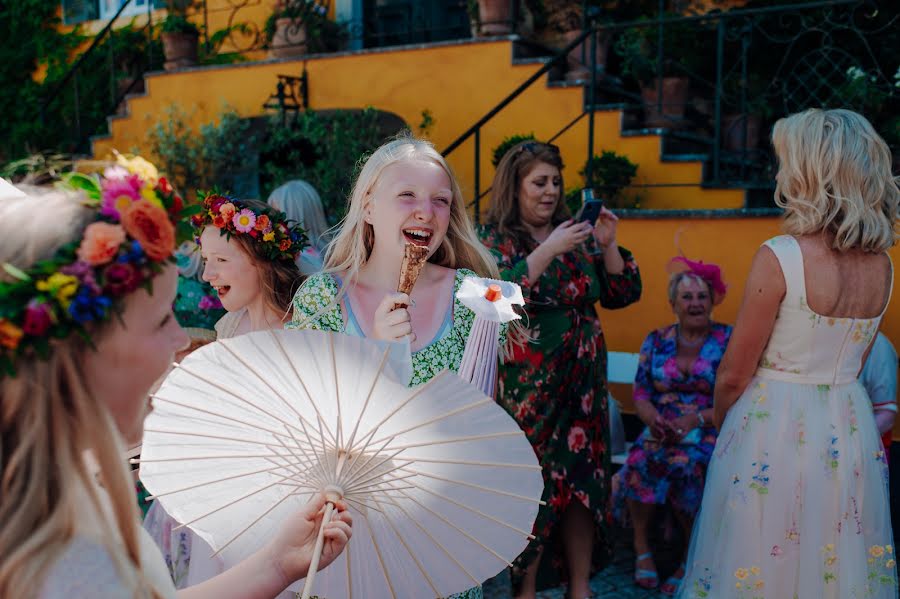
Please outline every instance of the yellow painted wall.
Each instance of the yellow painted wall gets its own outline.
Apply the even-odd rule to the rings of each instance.
[[[651,330],[675,322],[667,299],[667,262],[678,253],[679,246],[688,257],[715,263],[722,267],[729,292],[722,304],[715,309],[713,318],[721,322],[733,324],[742,299],[743,287],[754,253],[763,241],[780,233],[780,219],[774,218],[745,218],[625,219],[618,226],[620,243],[634,253],[642,272],[643,294],[639,303],[620,310],[601,310],[602,327],[610,351],[638,352],[645,337]],[[900,302],[895,299],[888,307],[881,329],[896,347],[900,350]],[[612,385],[611,392],[624,405],[625,411],[632,412],[631,385]],[[900,264],[900,246],[891,252],[894,264]],[[893,434],[900,441],[900,418]]]
[[[236,2],[232,0],[206,0],[206,17],[210,36],[217,31],[241,24],[246,26],[246,33],[235,32],[231,41],[227,41],[221,46],[220,52],[245,52],[251,47],[260,45],[264,38],[264,28],[266,21],[276,7],[276,0],[250,0],[245,3]],[[85,33],[97,33],[105,27],[107,20],[95,20],[79,24]],[[201,9],[189,18],[201,29],[204,25],[204,13]],[[168,12],[163,9],[153,10],[152,17],[154,24],[162,21]],[[258,60],[266,57],[266,52],[260,50],[245,53],[248,60]],[[141,26],[147,22],[146,11],[133,17],[136,26]],[[116,27],[127,25],[132,18],[127,16],[119,18]],[[334,19],[335,9],[333,1],[328,7],[328,17]],[[63,26],[68,30],[72,26]]]
[[[209,122],[229,105],[243,116],[258,116],[266,99],[275,89],[278,74],[299,75],[305,64],[309,78],[311,106],[314,110],[371,107],[397,114],[413,127],[421,122],[423,110],[429,109],[435,120],[430,136],[440,151],[537,70],[541,65],[511,65],[512,45],[506,40],[310,57],[306,60],[266,61],[150,75],[147,79],[147,96],[129,100],[130,117],[113,121],[110,138],[94,143],[94,156],[103,157],[112,149],[144,150],[147,128],[164,117],[166,108],[174,103],[193,114],[194,123]],[[548,88],[545,80],[539,80],[483,128],[481,146],[481,190],[489,186],[494,172],[490,164],[491,150],[510,134],[533,132],[537,137],[547,139],[569,124],[582,111],[582,88]],[[659,163],[659,138],[655,136],[620,138],[620,112],[596,113],[596,152],[607,148],[628,155],[639,167],[636,183],[697,183],[700,179],[700,163]],[[698,187],[651,188],[641,191],[643,208],[731,208],[743,205],[743,193],[735,190],[703,190]],[[587,122],[584,118],[557,140],[567,164],[568,187],[576,186],[587,148]],[[474,140],[467,141],[448,157],[468,197],[474,190]]]

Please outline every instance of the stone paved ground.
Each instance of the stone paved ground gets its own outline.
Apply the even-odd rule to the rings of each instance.
[[[621,531],[615,536],[619,539],[616,543],[613,562],[603,570],[597,573],[591,580],[591,587],[594,593],[593,599],[659,599],[666,597],[657,591],[650,591],[640,588],[633,582],[634,556],[630,541],[630,531]],[[511,591],[508,572],[504,571],[496,577],[486,582],[484,586],[485,599],[511,599]],[[659,552],[658,566],[661,576],[661,583],[675,568],[675,561],[671,556],[670,547]],[[566,599],[565,591],[563,587],[538,592],[538,599]]]

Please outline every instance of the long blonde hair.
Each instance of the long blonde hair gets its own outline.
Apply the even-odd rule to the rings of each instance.
[[[318,251],[322,251],[326,245],[327,238],[325,234],[328,228],[320,195],[310,183],[300,179],[296,179],[283,184],[273,190],[267,199],[267,204],[277,210],[284,212],[289,220],[293,220],[302,225],[311,245]]]
[[[466,211],[464,198],[450,167],[429,141],[416,138],[406,132],[397,138],[379,147],[363,164],[351,194],[347,214],[339,226],[339,232],[327,248],[325,259],[325,272],[343,272],[346,283],[353,284],[361,267],[367,262],[374,244],[374,231],[372,225],[365,222],[365,206],[367,199],[384,169],[396,162],[418,160],[432,162],[444,169],[450,179],[452,195],[450,220],[447,233],[441,245],[428,260],[433,263],[453,269],[467,268],[484,277],[499,278],[499,273],[495,260],[478,238],[472,223]]]
[[[784,227],[789,234],[800,235],[828,232],[834,235],[833,248],[842,252],[854,248],[874,252],[886,251],[897,242],[896,228],[900,198],[899,180],[891,175],[891,154],[887,145],[863,116],[845,109],[811,109],[778,120],[773,128],[772,141],[779,163],[775,195],[775,202],[785,210]]]
[[[49,570],[79,531],[79,521],[88,518],[99,523],[100,530],[90,530],[101,538],[124,583],[132,588],[135,596],[154,595],[141,570],[138,536],[139,514],[124,456],[124,443],[108,408],[91,393],[81,369],[84,356],[91,350],[84,340],[75,336],[54,342],[49,360],[26,356],[15,363],[16,375],[0,378],[0,588],[0,597],[29,597],[39,592]],[[26,270],[37,261],[51,257],[59,247],[79,238],[94,213],[81,205],[77,194],[28,188],[25,198],[4,198],[0,205],[0,217],[4,234],[0,238],[0,261]],[[112,512],[111,518],[97,488],[96,476],[105,488]],[[88,464],[85,455],[92,455],[96,465]]]

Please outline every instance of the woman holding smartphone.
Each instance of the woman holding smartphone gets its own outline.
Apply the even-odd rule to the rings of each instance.
[[[497,258],[502,278],[520,284],[527,303],[529,343],[515,348],[499,375],[498,399],[526,432],[544,468],[546,505],[540,509],[533,532],[535,539],[515,562],[512,573],[514,597],[534,598],[538,565],[543,554],[553,559],[554,571],[561,570],[569,579],[569,596],[581,599],[591,595],[588,583],[593,565],[599,565],[605,552],[592,552],[595,541],[603,538],[609,485],[606,350],[595,303],[611,309],[624,307],[638,300],[641,292],[640,274],[631,253],[616,244],[617,216],[602,208],[595,223],[573,221],[563,200],[562,160],[555,145],[526,141],[510,149],[499,164],[493,183],[492,202],[481,239]]]

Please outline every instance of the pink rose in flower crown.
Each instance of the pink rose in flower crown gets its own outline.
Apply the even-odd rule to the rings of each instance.
[[[141,179],[135,175],[129,175],[120,179],[107,179],[102,186],[101,214],[121,221],[122,214],[131,204],[141,199]]]
[[[77,252],[79,260],[91,265],[96,266],[108,263],[116,256],[122,243],[126,241],[126,234],[120,225],[101,222],[95,222],[86,227],[82,242]]]
[[[22,329],[25,334],[37,337],[42,336],[50,327],[52,323],[52,314],[50,305],[40,300],[34,299],[27,304],[25,311]]]
[[[219,208],[219,213],[226,221],[231,220],[234,216],[236,212],[236,208],[234,204],[228,201]]]
[[[131,237],[138,241],[146,254],[152,261],[163,261],[174,253],[176,233],[174,226],[170,220],[166,211],[152,204],[146,200],[142,200],[133,204],[124,214],[122,220],[122,225]]]
[[[103,270],[104,290],[112,295],[119,296],[129,293],[135,290],[142,283],[140,271],[131,264],[118,262],[108,266]]]

